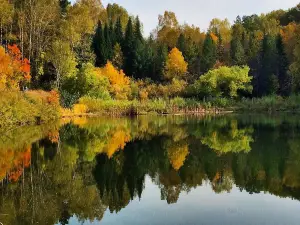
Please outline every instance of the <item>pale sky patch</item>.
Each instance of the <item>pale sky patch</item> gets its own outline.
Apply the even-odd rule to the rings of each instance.
[[[299,2],[299,0],[225,0],[150,0],[102,0],[104,7],[109,3],[116,3],[124,7],[132,15],[137,15],[139,16],[144,28],[144,33],[147,37],[151,31],[156,28],[158,21],[158,15],[163,14],[165,10],[176,12],[175,13],[180,23],[185,23],[197,25],[202,30],[206,30],[212,18],[218,18],[223,19],[228,18],[232,23],[237,16],[267,13],[273,10],[282,9],[287,9],[296,6]]]

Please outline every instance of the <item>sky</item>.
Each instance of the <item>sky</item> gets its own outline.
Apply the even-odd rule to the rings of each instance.
[[[130,15],[138,15],[143,25],[144,31],[144,35],[148,36],[151,31],[156,28],[158,21],[158,15],[163,14],[165,10],[176,12],[175,13],[180,24],[184,23],[193,24],[203,30],[207,29],[212,18],[218,18],[223,19],[228,18],[232,23],[239,14],[240,16],[265,13],[279,9],[287,9],[296,6],[299,2],[299,0],[150,0],[102,0],[103,5],[105,6],[109,3],[116,3],[126,8]]]

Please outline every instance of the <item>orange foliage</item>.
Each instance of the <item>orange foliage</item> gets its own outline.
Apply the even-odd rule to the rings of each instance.
[[[101,74],[109,79],[111,86],[111,91],[115,98],[118,99],[122,100],[123,99],[127,99],[128,95],[130,91],[130,80],[125,74],[123,71],[123,70],[118,71],[109,60],[103,69],[99,69]]]
[[[59,98],[60,100],[59,95],[59,93],[57,91],[53,90],[49,92],[49,96],[47,96],[47,101],[49,104],[53,104],[58,105],[59,103]]]
[[[210,35],[213,41],[216,43],[218,42],[218,38],[215,34],[211,32]]]
[[[11,181],[16,182],[20,177],[23,173],[24,169],[30,166],[31,158],[31,147],[26,147],[24,151],[11,150],[1,151],[0,160],[0,179],[2,180],[7,177],[8,180]]]
[[[15,89],[19,88],[20,83],[25,82],[29,82],[31,78],[30,73],[30,64],[28,59],[22,59],[22,55],[21,52],[15,43],[14,45],[10,45],[8,46],[8,50],[6,53],[4,48],[0,46],[0,89],[14,88]]]

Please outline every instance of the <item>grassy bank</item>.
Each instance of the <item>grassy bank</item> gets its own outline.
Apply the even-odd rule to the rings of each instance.
[[[184,114],[207,113],[217,113],[222,111],[222,105],[217,101],[213,103],[201,101],[197,101],[193,99],[174,98],[172,99],[155,99],[143,101],[139,101],[135,100],[131,101],[125,100],[107,100],[105,101],[88,97],[80,98],[79,105],[86,109],[86,113],[96,114],[121,115],[136,115],[153,113],[160,114]]]
[[[59,102],[59,98],[57,93],[53,91],[52,92],[36,91],[18,92],[20,91],[10,91],[6,92],[0,92],[0,128],[12,126],[17,125],[34,124],[38,124],[44,122],[52,121],[57,119],[60,117]]]
[[[244,99],[235,103],[234,106],[236,107],[236,111],[251,112],[300,112],[300,95],[292,95],[292,96],[284,98],[279,96],[268,96],[260,98],[246,99]]]
[[[259,98],[235,100],[224,98],[208,99],[200,101],[193,99],[174,98],[172,99],[155,99],[143,101],[133,100],[102,100],[89,97],[84,97],[79,100],[78,104],[76,104],[70,109],[62,109],[59,105],[59,98],[56,92],[32,91],[26,92],[3,92],[0,96],[0,128],[5,128],[10,126],[30,124],[38,124],[44,122],[52,121],[63,117],[109,115],[116,116],[126,115],[157,114],[210,114],[221,113],[230,111],[237,112],[300,112],[300,96],[292,96],[285,98],[274,96]]]
[[[221,98],[201,100],[177,98],[169,99],[156,99],[144,101],[136,101],[138,100],[129,101],[111,100],[105,101],[88,97],[81,98],[79,102],[79,106],[84,109],[86,113],[97,114],[122,115],[149,114],[147,113],[168,114],[183,114],[218,113],[233,111],[231,112],[300,112],[300,96],[295,95],[285,98],[278,96],[271,96],[259,98],[235,100],[226,98]]]

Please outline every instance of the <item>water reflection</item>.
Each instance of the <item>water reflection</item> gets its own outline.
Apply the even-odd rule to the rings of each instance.
[[[139,199],[143,201],[144,193],[147,189],[146,181],[160,190],[160,199],[156,199],[157,202],[162,201],[168,204],[184,204],[178,202],[182,195],[184,200],[194,190],[199,190],[203,187],[208,187],[216,194],[229,193],[238,189],[249,194],[265,192],[277,196],[300,200],[300,131],[297,117],[290,116],[286,117],[240,116],[231,116],[197,118],[180,116],[124,118],[78,118],[71,121],[62,121],[56,124],[22,128],[9,131],[3,131],[0,140],[0,178],[2,182],[0,200],[0,221],[4,224],[72,224],[75,217],[77,221],[101,221],[108,209],[110,213],[118,213],[130,205],[133,200]],[[160,224],[170,224],[166,219]]]

